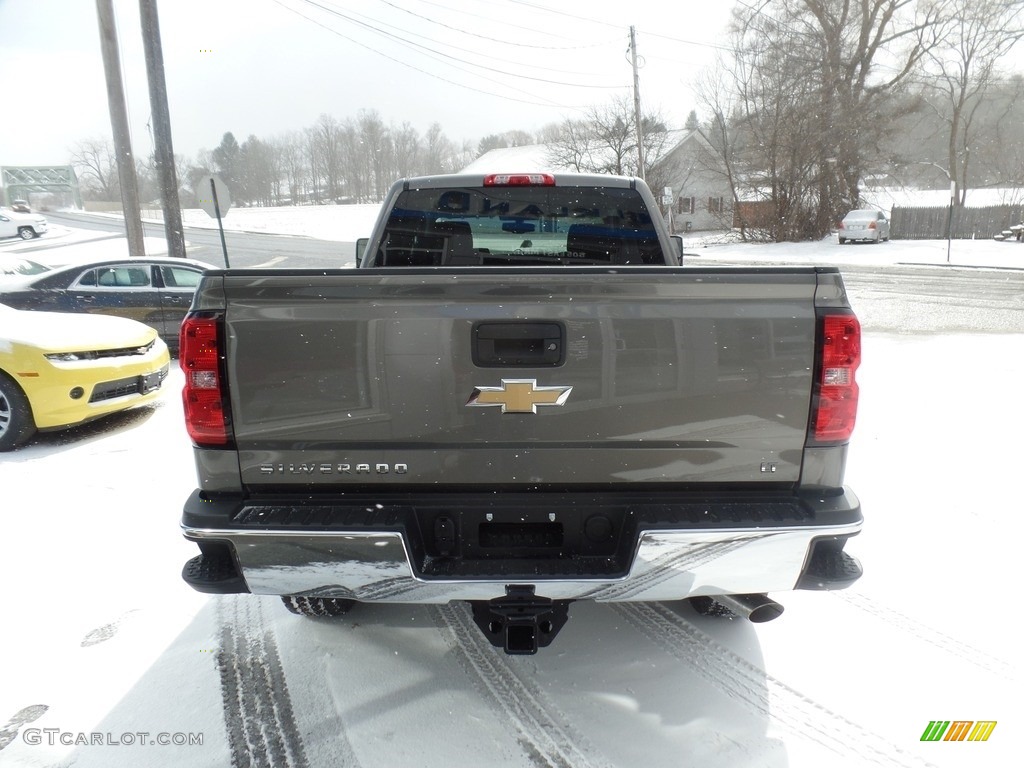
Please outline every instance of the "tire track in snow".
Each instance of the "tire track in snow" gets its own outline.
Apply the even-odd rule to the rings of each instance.
[[[282,667],[276,639],[271,628],[265,625],[260,601],[245,595],[243,600],[233,596],[220,599],[217,606],[218,620],[220,627],[220,647],[217,654],[217,664],[220,675],[224,715],[233,768],[309,768],[301,736],[296,726],[291,701]]]
[[[932,764],[905,751],[893,743],[834,712],[787,685],[724,646],[663,605],[655,603],[623,603],[613,605],[631,624],[673,657],[688,664],[713,687],[799,738],[811,741],[844,758],[856,757],[862,764],[880,768],[935,768]]]
[[[0,727],[0,750],[2,750],[15,740],[19,732],[23,726],[33,722],[43,716],[49,709],[49,705],[32,705],[22,709],[17,712],[8,720],[4,726]]]
[[[446,644],[455,654],[459,663],[470,673],[490,704],[506,718],[504,722],[513,732],[528,759],[528,764],[537,768],[596,768],[610,766],[605,760],[592,758],[583,750],[585,739],[567,727],[568,718],[548,698],[538,685],[531,680],[524,680],[511,667],[504,653],[486,640],[463,605],[430,606],[431,616]]]
[[[1001,679],[1016,681],[1015,667],[1001,659],[932,628],[895,610],[879,604],[863,595],[846,591],[838,591],[829,593],[891,626],[928,643]]]

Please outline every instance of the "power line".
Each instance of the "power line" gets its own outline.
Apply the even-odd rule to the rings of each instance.
[[[442,9],[450,13],[456,13],[460,16],[478,18],[493,23],[494,18],[475,13],[465,8],[465,2],[461,3],[457,10],[430,0],[418,0],[420,3]],[[524,30],[532,35],[538,35],[563,40],[568,39],[563,36],[535,26],[528,26],[520,25],[508,20],[502,20],[500,25],[504,28]],[[585,45],[568,46],[564,49],[580,49],[594,47],[601,47],[616,42],[618,38],[616,40],[592,43]]]
[[[540,45],[534,45],[507,38],[492,37],[450,25],[400,6],[388,0],[378,0],[382,3],[396,10],[426,21],[430,23],[464,35],[516,47],[544,50],[575,50],[602,47],[618,41],[609,41],[592,43],[585,45],[562,46]],[[506,27],[513,27],[531,32],[531,34],[536,34],[538,30],[511,24],[507,22],[501,22]],[[435,3],[426,3],[447,10],[452,10]],[[493,21],[485,17],[473,14],[477,18]],[[573,72],[570,74],[589,74],[585,73]],[[461,9],[460,14],[464,15]]]
[[[732,46],[722,45],[711,43],[693,41],[653,32],[645,31],[643,35],[651,37],[658,38],[686,45],[717,50],[729,53],[736,53],[736,48]]]
[[[455,56],[415,42],[386,31],[372,24],[365,22],[327,6],[317,0],[299,0],[305,3],[351,23],[365,28],[388,39],[401,43],[462,64],[509,77],[571,88],[587,88],[603,90],[612,90],[624,87],[620,85],[599,85],[579,83],[570,83],[516,73],[484,65]],[[375,20],[378,25],[382,23]]]
[[[304,14],[297,9],[287,6],[280,0],[273,0],[276,4],[327,31],[399,65],[454,86],[504,100],[536,106],[548,107],[553,106],[561,106],[567,109],[578,110],[585,109],[586,105],[565,105],[546,99],[542,102],[534,100],[519,99],[505,94],[488,91],[449,79],[384,53],[325,24]],[[504,86],[522,93],[526,92],[508,85]],[[480,75],[475,75],[491,82],[499,82]]]
[[[562,11],[546,6],[540,5],[524,0],[507,0],[512,3],[562,16],[576,20],[614,28],[621,30],[621,25],[611,22],[607,22],[589,17],[585,17]]]

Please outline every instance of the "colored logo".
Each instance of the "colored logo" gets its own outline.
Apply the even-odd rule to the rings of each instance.
[[[469,406],[501,406],[501,413],[537,413],[537,406],[563,406],[572,390],[572,386],[538,386],[536,379],[502,379],[502,385],[498,387],[479,386],[475,388],[467,404]]]
[[[997,725],[997,721],[930,721],[920,740],[925,741],[987,741]]]

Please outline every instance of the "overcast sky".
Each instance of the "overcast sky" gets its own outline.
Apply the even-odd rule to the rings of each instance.
[[[536,0],[158,0],[175,153],[192,157],[199,149],[213,149],[228,130],[241,142],[252,133],[263,139],[311,125],[324,112],[343,120],[363,109],[375,109],[387,124],[408,122],[421,132],[437,121],[451,140],[476,142],[485,135],[516,128],[531,131],[623,94],[631,99],[632,73],[628,56],[629,26],[637,28],[637,48],[642,59],[641,93],[646,109],[660,111],[676,127],[696,105],[689,89],[695,74],[713,60],[729,17],[730,1],[668,4],[657,0],[595,0],[554,3]],[[65,164],[76,141],[111,135],[94,0],[0,0],[0,65],[4,94],[0,120],[0,165]],[[114,0],[135,154],[151,152],[148,95],[137,0]]]

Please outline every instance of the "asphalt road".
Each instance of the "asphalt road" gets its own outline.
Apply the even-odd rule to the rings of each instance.
[[[912,265],[895,265],[884,267],[843,267],[842,272],[852,304],[865,328],[872,331],[906,334],[964,332],[991,333],[1024,333],[1024,271],[1016,270],[927,267]]]
[[[340,267],[354,261],[354,244],[287,235],[225,231],[225,241],[231,267],[270,267],[323,268]],[[187,257],[222,266],[224,259],[219,232],[215,229],[194,228],[186,227]],[[47,218],[53,223],[73,228],[108,232],[123,235],[125,231],[123,223],[116,219],[86,214],[47,213]],[[165,233],[162,224],[144,223],[144,232],[146,237],[165,238]]]
[[[893,264],[886,266],[842,266],[842,272],[854,307],[866,330],[904,334],[961,332],[976,333],[1024,333],[1024,270],[987,269]],[[348,265],[354,261],[354,244],[303,237],[259,233],[225,232],[231,267],[330,268]],[[186,228],[189,256],[213,264],[224,263],[219,233],[214,229]],[[85,214],[47,213],[54,223],[77,228],[123,233],[123,225],[117,220]],[[162,225],[145,224],[146,236],[164,237]]]
[[[1024,269],[990,268],[896,263],[881,265],[843,264],[839,266],[852,306],[866,331],[902,334],[985,333],[1024,333]],[[754,261],[731,255],[717,260],[705,258],[704,263],[710,266],[787,266],[785,262]]]

